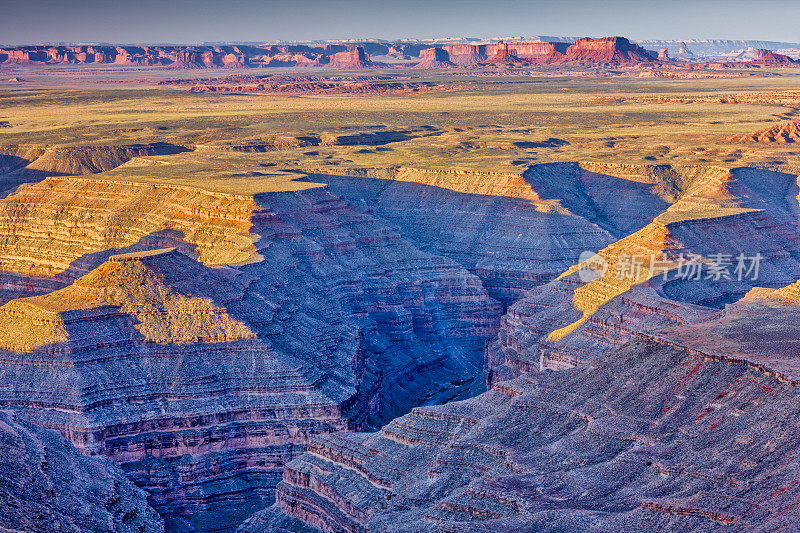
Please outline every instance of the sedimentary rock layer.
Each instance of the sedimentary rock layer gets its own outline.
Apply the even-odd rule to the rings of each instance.
[[[677,65],[666,55],[646,50],[622,37],[604,37],[599,39],[585,38],[572,42],[501,42],[489,44],[448,44],[440,46],[408,43],[364,42],[357,44],[330,44],[323,46],[310,46],[306,44],[293,44],[250,46],[113,46],[99,45],[53,46],[34,45],[0,49],[0,63],[27,65],[56,64],[111,64],[125,66],[169,66],[176,69],[199,68],[291,67],[330,67],[350,70],[381,66],[401,67],[413,63],[380,63],[372,61],[370,57],[378,57],[409,59],[418,57],[423,60],[423,68],[481,67],[495,65],[518,66],[543,65],[576,65],[610,67],[628,66],[633,67],[664,63],[673,67]],[[755,60],[744,62],[712,63],[716,67],[752,68],[797,66],[797,62],[787,56],[763,49],[756,49]],[[696,60],[683,42],[676,56],[683,60]],[[711,64],[695,63],[706,66]]]
[[[362,172],[363,177],[353,177],[313,175],[310,180],[327,183],[330,190],[349,199],[358,205],[364,205],[399,228],[404,237],[430,253],[450,257],[481,278],[491,296],[509,306],[529,289],[553,279],[573,262],[585,250],[596,250],[611,242],[614,237],[592,223],[540,198],[520,174],[432,171],[422,169],[402,168],[391,172]]]
[[[11,300],[0,308],[1,340],[0,403],[43,425],[61,430],[84,453],[102,454],[120,463],[131,479],[150,493],[150,500],[172,531],[190,527],[202,531],[232,528],[251,513],[271,503],[283,464],[298,454],[312,435],[351,428],[376,427],[416,405],[472,396],[485,388],[481,373],[484,344],[496,334],[501,306],[488,296],[479,279],[451,260],[418,250],[380,220],[321,188],[248,197],[227,196],[190,189],[61,177],[27,188],[6,199],[7,243],[26,242],[24,261],[38,265],[42,256],[64,250],[63,242],[76,242],[76,249],[103,251],[73,258],[89,272],[76,279],[63,278],[64,288],[46,294]],[[47,232],[23,233],[29,221],[52,219],[57,212],[68,218],[56,240]],[[192,258],[218,265],[211,257],[241,259],[226,255],[235,243],[244,242],[249,263],[212,268]],[[95,217],[100,238],[82,226],[88,210],[100,210],[106,218]],[[109,238],[132,243],[133,252],[110,255]],[[143,206],[159,213],[146,220],[128,215]],[[175,249],[157,250],[167,240]]]
[[[251,197],[211,193],[187,187],[112,181],[88,178],[52,178],[24,188],[0,202],[0,237],[3,243],[0,253],[0,271],[33,276],[69,274],[74,278],[100,263],[94,254],[112,254],[139,244],[143,240],[173,243],[185,252],[197,255],[202,262],[209,264],[236,263],[253,257],[255,237],[249,232],[254,214],[259,215],[257,205]]]
[[[800,142],[800,122],[788,122],[786,123],[778,124],[764,128],[747,135],[729,137],[728,140],[732,142],[756,142],[769,144],[770,143],[791,143]]]
[[[795,478],[800,433],[787,421],[799,416],[797,388],[747,364],[714,360],[682,348],[639,339],[599,358],[592,365],[520,377],[468,401],[417,409],[372,435],[342,434],[313,439],[306,454],[287,464],[278,492],[277,506],[255,515],[239,529],[245,533],[298,530],[298,521],[325,531],[636,531],[660,529],[690,531],[769,531],[800,520],[793,502],[800,494]]]
[[[665,198],[675,194],[675,202],[651,223],[601,250],[598,255],[605,268],[594,280],[581,279],[582,264],[576,264],[551,283],[537,288],[512,306],[502,320],[499,338],[486,349],[490,380],[502,380],[523,372],[535,372],[544,368],[562,369],[588,360],[623,343],[639,331],[674,325],[698,323],[716,316],[714,310],[742,297],[754,286],[782,287],[800,277],[800,238],[795,220],[797,208],[797,176],[754,169],[738,169],[728,172],[703,176],[684,172],[684,179],[676,180],[665,173],[658,189]],[[578,194],[562,183],[555,191],[563,203],[578,212],[592,205],[590,212],[600,217],[616,204],[593,200],[584,193]],[[736,274],[739,254],[748,257],[760,256],[757,277]],[[691,256],[704,263],[705,274],[690,276],[679,269]],[[709,275],[708,265],[714,263],[714,258],[727,261],[719,276]],[[628,222],[619,212],[616,221]],[[599,218],[598,223],[611,228],[608,223]],[[618,173],[633,170],[620,168]]]
[[[116,465],[107,460],[82,456],[66,439],[56,431],[44,429],[19,419],[10,411],[0,411],[0,519],[0,528],[6,531],[24,531],[34,533],[49,533],[55,531],[91,532],[104,531],[139,533],[163,532],[163,523],[155,511],[148,505],[145,492],[133,486]]]

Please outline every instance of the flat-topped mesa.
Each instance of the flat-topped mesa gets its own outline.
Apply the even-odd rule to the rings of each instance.
[[[0,411],[0,440],[3,452],[0,456],[0,486],[2,490],[0,501],[0,529],[7,531],[24,531],[34,533],[46,533],[54,531],[107,531],[111,524],[119,533],[162,533],[164,529],[161,519],[147,502],[147,495],[131,483],[117,465],[110,461],[85,457],[58,433],[18,419],[12,411]]]
[[[566,43],[534,42],[510,42],[505,44],[509,53],[518,59],[525,61],[546,62],[560,56],[567,47]],[[497,53],[497,45],[488,44],[486,48],[487,55],[493,55]]]
[[[368,68],[375,65],[370,60],[368,55],[362,46],[356,46],[349,50],[338,52],[330,56],[330,61],[329,66],[333,68],[344,69],[361,69]]]
[[[454,67],[455,65],[450,59],[449,53],[442,48],[434,47],[422,51],[421,54],[422,61],[415,66],[424,69],[433,69]]]
[[[0,153],[16,155],[30,161],[25,169],[41,171],[41,173],[59,175],[78,175],[103,172],[111,170],[136,157],[158,155],[170,155],[189,151],[188,148],[164,142],[106,145],[67,146],[33,145],[12,145],[0,146]]]
[[[442,45],[443,50],[448,53],[449,60],[458,65],[468,66],[477,64],[486,59],[485,46],[482,46],[470,44]]]
[[[175,246],[185,253],[195,254],[206,264],[228,264],[242,262],[254,257],[254,242],[257,237],[249,232],[255,218],[264,214],[252,197],[210,192],[189,187],[81,178],[50,177],[39,183],[27,186],[0,201],[0,234],[4,242],[0,250],[0,271],[29,276],[61,276],[68,280],[82,275],[116,250]]]
[[[770,50],[764,49],[756,49],[754,60],[749,63],[751,64],[769,66],[794,66],[798,64],[798,61],[794,60],[787,56],[782,54],[776,53]]]
[[[567,63],[575,62],[590,65],[624,65],[644,63],[651,63],[654,59],[646,50],[622,37],[604,37],[598,39],[586,38],[580,39],[568,47],[563,58],[558,62]]]
[[[768,144],[775,143],[795,143],[800,142],[800,122],[792,121],[771,126],[758,130],[750,134],[727,137],[726,140],[730,142],[756,142]]]

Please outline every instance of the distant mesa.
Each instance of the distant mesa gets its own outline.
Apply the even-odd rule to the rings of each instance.
[[[422,50],[421,56],[422,61],[416,65],[419,68],[435,69],[438,68],[447,68],[456,66],[450,59],[449,53],[443,49],[438,47]]]
[[[800,122],[795,121],[786,123],[779,124],[758,130],[748,135],[727,137],[727,140],[733,142],[748,142],[771,143],[796,143],[800,142]]]
[[[448,54],[449,61],[462,66],[471,66],[481,62],[487,58],[485,51],[487,45],[458,44],[453,45],[446,45],[441,48]]]
[[[254,46],[238,45],[205,45],[201,46],[173,45],[128,46],[98,45],[52,46],[42,45],[20,46],[0,49],[0,63],[27,65],[88,64],[110,64],[126,66],[160,66],[183,69],[266,67],[324,67],[346,70],[355,70],[385,65],[370,59],[376,57],[396,58],[405,62],[392,65],[398,67],[406,66],[431,69],[459,67],[523,67],[533,65],[571,65],[617,67],[632,67],[679,61],[692,64],[700,59],[682,41],[673,56],[669,57],[664,41],[651,41],[662,49],[658,53],[649,51],[623,37],[583,38],[572,42],[556,41],[500,42],[483,44],[464,44],[424,45],[419,43],[366,41],[356,44],[328,44],[317,46],[304,43]],[[742,66],[791,66],[799,63],[785,55],[761,48],[766,43],[758,42],[754,61],[745,61],[743,55],[736,56],[737,62],[715,63],[719,68]],[[419,56],[418,64],[410,60]],[[755,46],[747,49],[748,56]]]
[[[620,65],[640,63],[651,63],[654,59],[648,51],[636,44],[632,43],[627,39],[622,37],[604,37],[599,39],[585,38],[578,40],[567,49],[562,62],[568,62],[603,65]]]
[[[350,70],[351,69],[361,69],[375,66],[375,64],[371,62],[364,48],[360,46],[358,46],[349,50],[335,53],[331,57],[330,62],[330,66],[334,68]]]
[[[177,51],[175,61],[170,65],[174,68],[203,68],[226,67],[233,68],[240,67],[244,67],[248,65],[248,58],[242,54],[230,53],[226,53],[223,51],[205,50],[205,51],[189,48],[188,49]]]
[[[773,66],[792,65],[799,63],[785,55],[776,53],[766,49],[757,49],[754,60],[750,63],[761,65]]]

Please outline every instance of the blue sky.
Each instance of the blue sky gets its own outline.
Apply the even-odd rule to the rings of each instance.
[[[257,41],[319,39],[344,39],[376,37],[390,39],[464,36],[482,37],[546,35],[587,36],[620,35],[635,39],[753,39],[800,42],[800,1],[750,0],[659,0],[568,0],[530,1],[510,0],[371,0],[227,0],[127,0],[17,1],[0,0],[0,44],[27,44],[39,42],[102,42],[125,43],[148,42],[194,43],[206,41]]]

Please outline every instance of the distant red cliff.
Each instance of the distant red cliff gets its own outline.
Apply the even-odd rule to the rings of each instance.
[[[598,39],[583,38],[573,42],[500,42],[489,44],[459,44],[432,46],[404,43],[365,42],[351,45],[333,44],[314,46],[298,44],[250,46],[240,45],[186,46],[160,45],[144,46],[79,45],[73,46],[54,46],[34,45],[0,49],[0,63],[27,65],[80,64],[109,64],[139,66],[164,66],[189,69],[212,68],[277,67],[326,67],[345,70],[355,70],[388,65],[435,69],[440,68],[545,65],[572,65],[609,67],[626,66],[656,66],[660,64],[674,64],[664,49],[659,52],[649,51],[623,37],[603,37]],[[800,63],[784,55],[767,50],[758,49],[754,61],[719,64],[726,67],[795,66]],[[419,62],[395,63],[394,59],[411,60],[418,57]]]

